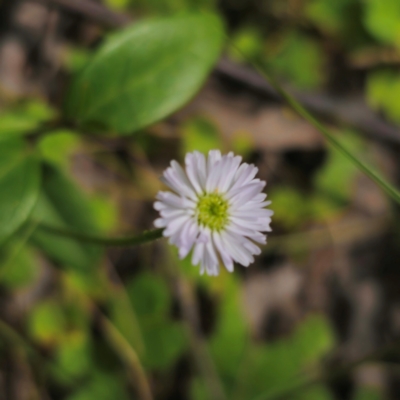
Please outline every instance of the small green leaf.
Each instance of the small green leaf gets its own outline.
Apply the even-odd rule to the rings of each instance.
[[[32,132],[42,124],[52,119],[55,115],[55,111],[42,101],[32,100],[9,109],[0,112],[0,138],[5,138],[9,137],[21,136]]]
[[[252,60],[260,58],[264,51],[264,44],[263,38],[259,31],[251,27],[246,27],[235,34],[232,39],[231,44],[228,51],[230,57],[237,62],[248,62],[248,60]],[[243,57],[245,53],[246,57]]]
[[[58,346],[56,354],[56,360],[62,371],[72,377],[79,377],[88,372],[91,366],[90,347],[88,337],[82,332],[77,331],[69,334]]]
[[[65,106],[66,114],[81,123],[95,123],[123,134],[130,134],[167,116],[185,104],[200,88],[220,54],[224,38],[222,24],[218,17],[212,14],[188,14],[166,18],[142,21],[111,36],[72,84]]]
[[[160,277],[147,273],[143,273],[127,285],[127,290],[132,303],[139,318],[150,320],[166,315],[171,305],[171,297],[167,285]]]
[[[1,284],[13,289],[24,287],[32,283],[38,275],[40,266],[39,265],[39,261],[36,253],[33,249],[24,246],[24,244],[17,241],[1,249],[0,260],[1,265],[0,274],[0,280]]]
[[[187,347],[188,343],[183,326],[179,322],[159,321],[158,323],[149,325],[143,327],[144,333],[144,338],[146,350],[146,354],[143,361],[145,366],[150,369],[161,370],[168,370],[183,352]]]
[[[65,399],[70,400],[126,400],[130,399],[120,377],[115,377],[110,374],[100,373],[96,372],[90,381],[77,391]]]
[[[68,166],[68,158],[74,150],[76,150],[80,143],[80,140],[77,134],[73,131],[66,129],[60,129],[55,131],[50,132],[39,140],[38,144],[38,148],[40,151],[43,158],[47,161],[58,165],[65,168]]]
[[[37,200],[40,182],[40,170],[37,158],[29,152],[22,140],[16,139],[10,139],[6,140],[0,140],[0,243],[8,237],[12,235],[28,218]]]
[[[369,32],[379,40],[385,43],[400,45],[400,26],[399,22],[400,18],[400,2],[397,0],[366,0],[365,2],[364,23]]]
[[[400,76],[398,73],[391,71],[383,70],[372,73],[368,76],[367,87],[367,98],[370,106],[376,109],[381,110],[392,120],[397,123],[400,123],[400,106],[398,100],[400,93]]]
[[[318,43],[314,40],[302,34],[295,33],[291,33],[283,38],[277,50],[275,49],[276,44],[272,43],[268,52],[266,62],[277,74],[294,84],[300,87],[308,89],[314,88],[321,84],[324,79],[323,58],[323,54]]]
[[[204,117],[196,117],[189,120],[182,126],[182,151],[183,155],[187,153],[196,150],[205,154],[210,150],[217,149],[222,147],[222,142],[219,130],[218,129],[214,122]]]
[[[62,341],[67,325],[64,313],[60,305],[50,299],[35,306],[30,315],[30,318],[28,322],[30,333],[34,339],[44,344],[49,345]]]
[[[351,196],[354,180],[358,172],[358,168],[343,154],[336,151],[330,151],[326,163],[317,173],[314,182],[317,189],[322,193],[339,202],[349,202]],[[354,134],[349,131],[339,137],[341,141],[356,157],[364,151],[362,141]]]

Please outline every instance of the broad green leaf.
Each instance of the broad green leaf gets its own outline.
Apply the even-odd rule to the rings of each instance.
[[[40,182],[40,170],[37,158],[29,152],[22,140],[18,139],[5,139],[0,141],[0,242],[3,242],[6,238],[10,236],[27,220],[37,200]]]
[[[185,104],[200,88],[220,54],[224,37],[221,21],[213,14],[202,13],[200,14],[187,14],[166,18],[142,21],[110,36],[82,72],[73,82],[65,106],[66,115],[81,123],[99,125],[123,134],[130,134],[167,116]]]
[[[45,165],[43,179],[43,190],[32,215],[33,220],[64,229],[78,231],[90,234],[95,234],[99,231],[92,212],[90,202],[81,190],[60,171],[56,167],[49,165]],[[55,235],[57,234],[47,232],[38,228],[32,236],[32,242],[54,260],[66,267],[70,267],[80,271],[90,271],[98,261],[101,253],[98,247],[72,239]]]

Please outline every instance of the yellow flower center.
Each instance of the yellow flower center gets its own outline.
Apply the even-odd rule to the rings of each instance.
[[[228,202],[221,194],[217,193],[209,193],[201,196],[198,202],[196,211],[197,211],[198,224],[209,228],[213,231],[219,231],[225,227],[228,221],[229,216],[228,211],[229,206]]]

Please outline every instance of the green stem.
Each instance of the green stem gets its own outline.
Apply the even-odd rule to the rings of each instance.
[[[331,145],[346,156],[361,170],[395,201],[400,204],[400,191],[388,182],[376,171],[367,164],[352,154],[352,152],[348,149],[323,125],[312,115],[291,95],[276,81],[267,70],[256,63],[252,63],[255,67],[270,83],[274,88],[291,107],[295,111],[312,125],[319,131],[320,131]]]
[[[106,317],[102,316],[101,321],[104,331],[110,343],[119,356],[130,368],[132,372],[135,383],[136,382],[138,394],[140,400],[152,400],[153,398],[149,382],[148,382],[146,374],[143,368],[137,353],[116,327]]]
[[[81,232],[55,227],[42,222],[38,223],[36,221],[38,230],[69,238],[88,243],[106,246],[131,246],[138,245],[153,241],[162,237],[163,229],[157,229],[145,231],[139,235],[118,237],[113,238],[109,237],[105,237],[87,234]]]

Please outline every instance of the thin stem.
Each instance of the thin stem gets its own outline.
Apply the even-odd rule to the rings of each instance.
[[[163,229],[157,229],[145,231],[139,235],[131,236],[115,237],[115,238],[92,235],[76,231],[55,227],[41,222],[37,223],[37,229],[60,236],[62,236],[83,242],[106,246],[131,246],[138,245],[153,241],[162,237]]]
[[[345,155],[361,170],[395,201],[400,204],[400,191],[390,183],[376,171],[369,166],[369,165],[358,158],[337,139],[333,133],[332,133],[323,125],[309,112],[291,95],[283,88],[267,70],[256,63],[253,63],[254,67],[264,76],[281,96],[292,108],[296,112],[322,133],[327,140],[332,146]]]
[[[137,353],[121,333],[105,316],[101,316],[101,323],[105,333],[110,343],[123,361],[128,365],[133,373],[135,382],[136,381],[138,393],[140,400],[152,400],[153,398],[149,384],[144,370],[141,364]]]

